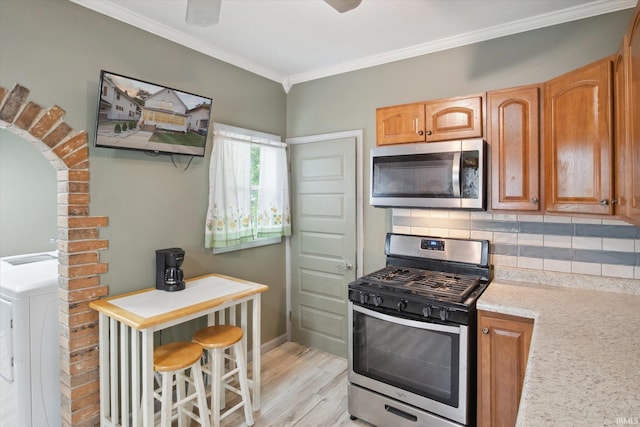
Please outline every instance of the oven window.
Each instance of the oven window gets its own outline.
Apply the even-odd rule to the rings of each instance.
[[[354,310],[353,315],[353,370],[357,373],[416,394],[435,400],[454,407],[458,407],[459,361],[459,335],[408,326],[375,318]]]

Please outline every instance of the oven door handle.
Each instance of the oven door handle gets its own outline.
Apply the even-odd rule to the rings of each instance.
[[[385,321],[426,330],[438,331],[447,333],[460,335],[461,328],[458,326],[453,326],[443,325],[426,321],[417,321],[400,317],[389,315],[362,307],[351,302],[350,301],[353,310],[372,317]]]

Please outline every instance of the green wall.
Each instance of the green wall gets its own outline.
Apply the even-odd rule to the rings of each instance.
[[[287,137],[293,137],[364,128],[364,189],[368,191],[369,179],[368,151],[375,145],[375,109],[380,107],[483,92],[490,90],[542,82],[616,52],[631,16],[632,9],[497,39],[313,81],[293,86],[287,98]],[[364,273],[380,268],[384,263],[384,234],[391,230],[391,209],[373,208],[368,205],[368,192],[365,191],[364,228]]]
[[[92,142],[100,70],[104,69],[213,98],[213,121],[285,136],[286,96],[281,85],[76,5],[66,0],[1,0],[0,5],[0,85],[10,90],[17,82],[31,90],[31,100],[47,107],[56,104],[66,111],[65,121],[76,130],[88,130]],[[109,286],[112,295],[153,286],[155,278],[155,249],[178,246],[186,250],[185,275],[191,277],[211,272],[218,272],[267,284],[271,289],[262,297],[263,325],[263,340],[268,341],[285,333],[285,244],[246,250],[239,253],[215,255],[204,249],[204,228],[208,193],[208,168],[211,148],[210,144],[205,158],[195,158],[187,171],[174,167],[167,156],[152,157],[143,153],[90,147],[90,215],[109,216],[109,226],[101,230],[100,236],[110,241],[109,249],[101,252],[101,261],[109,263],[109,271],[102,276],[102,283]],[[3,232],[2,240],[24,237]],[[177,158],[180,167],[185,167],[187,158]]]

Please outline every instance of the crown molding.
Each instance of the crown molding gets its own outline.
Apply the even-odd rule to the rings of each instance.
[[[551,13],[544,14],[499,25],[438,40],[388,52],[303,73],[287,76],[287,82],[290,88],[296,84],[398,61],[493,39],[506,36],[556,25],[635,7],[638,0],[600,0],[594,2]]]
[[[238,67],[281,84],[286,93],[296,84],[398,61],[515,34],[636,7],[637,0],[600,0],[554,12],[548,13],[442,39],[338,64],[302,73],[287,76],[274,70],[223,49],[165,25],[130,11],[109,0],[68,0],[74,3],[197,51],[206,55]]]

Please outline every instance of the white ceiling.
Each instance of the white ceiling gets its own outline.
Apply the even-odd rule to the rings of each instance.
[[[638,0],[364,0],[356,9],[340,14],[321,0],[223,0],[218,24],[207,27],[191,26],[185,23],[187,0],[69,0],[75,3],[283,84],[286,91],[294,84],[512,34],[634,7]]]

